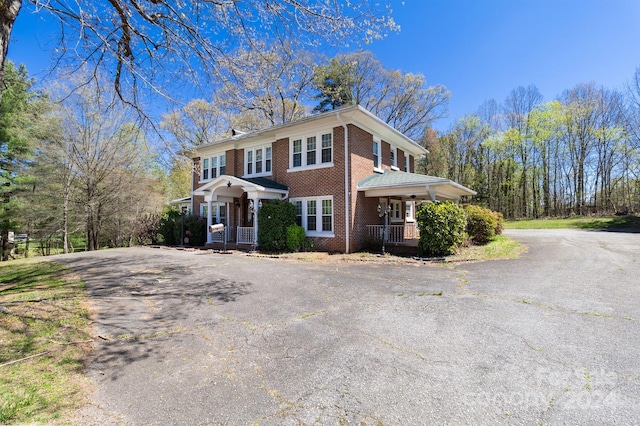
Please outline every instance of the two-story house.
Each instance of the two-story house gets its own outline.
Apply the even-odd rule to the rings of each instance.
[[[297,121],[247,133],[237,132],[234,136],[194,148],[188,153],[193,161],[193,187],[191,211],[207,217],[207,224],[224,223],[226,235],[209,233],[207,243],[214,244],[224,238],[233,243],[255,245],[258,225],[256,218],[262,204],[274,199],[287,200],[295,205],[298,224],[305,228],[307,237],[312,238],[316,250],[348,253],[359,250],[373,238],[380,238],[385,228],[389,242],[406,243],[416,237],[414,219],[416,203],[437,200],[459,200],[461,196],[474,195],[473,191],[450,180],[413,173],[416,159],[427,153],[425,149],[360,106],[351,106],[320,114],[309,116]]]

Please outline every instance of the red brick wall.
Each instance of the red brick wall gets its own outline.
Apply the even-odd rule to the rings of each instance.
[[[351,162],[350,173],[351,208],[351,222],[350,251],[354,252],[362,249],[367,239],[368,235],[366,225],[371,224],[377,224],[379,220],[376,209],[378,202],[377,198],[366,198],[364,192],[357,192],[357,186],[358,182],[374,173],[373,166],[373,135],[353,125],[349,125],[350,148],[350,158]],[[389,144],[387,144],[387,157],[388,159]],[[385,150],[381,149],[383,159]],[[385,142],[380,145],[384,146]]]
[[[273,146],[273,157],[275,163],[273,167],[272,179],[290,187],[289,198],[324,196],[333,196],[334,238],[322,237],[313,237],[315,249],[322,251],[345,251],[345,242],[346,234],[345,219],[344,170],[344,133],[342,127],[334,127],[333,132],[333,167],[324,167],[315,169],[289,172],[289,138],[278,140]]]

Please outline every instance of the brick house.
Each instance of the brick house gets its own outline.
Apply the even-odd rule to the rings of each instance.
[[[450,180],[413,173],[416,159],[427,153],[425,149],[384,122],[362,107],[357,105],[306,117],[297,121],[249,133],[235,132],[234,136],[192,149],[188,154],[194,163],[192,184],[191,211],[207,218],[207,224],[225,223],[225,233],[208,233],[207,244],[212,246],[226,238],[229,243],[255,245],[258,225],[256,215],[263,203],[274,199],[287,200],[296,206],[298,224],[304,227],[308,238],[312,239],[316,250],[348,253],[362,249],[367,242],[386,234],[388,242],[394,244],[410,244],[416,240],[414,214],[417,203],[436,200],[459,200],[461,196],[474,195],[473,191]]]

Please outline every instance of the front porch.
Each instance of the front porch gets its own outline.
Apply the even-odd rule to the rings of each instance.
[[[385,236],[385,225],[367,225],[368,237],[373,240],[380,241],[384,240],[387,244],[413,246],[417,247],[419,239],[419,232],[415,223],[406,223],[401,225],[388,225],[386,231],[386,239]]]

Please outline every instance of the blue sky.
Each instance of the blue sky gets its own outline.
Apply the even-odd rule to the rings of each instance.
[[[579,83],[593,81],[609,88],[623,88],[640,64],[640,0],[405,0],[404,5],[394,0],[394,18],[401,27],[401,31],[369,46],[386,67],[425,75],[428,83],[445,85],[452,93],[448,118],[435,123],[436,128],[444,130],[457,118],[474,112],[487,99],[504,100],[511,90],[519,86],[536,85],[548,101]],[[37,16],[29,14],[31,9],[25,5],[16,22],[9,51],[9,58],[16,62],[25,64],[32,75],[42,78],[49,63],[48,53],[40,48],[52,48],[56,30]]]

